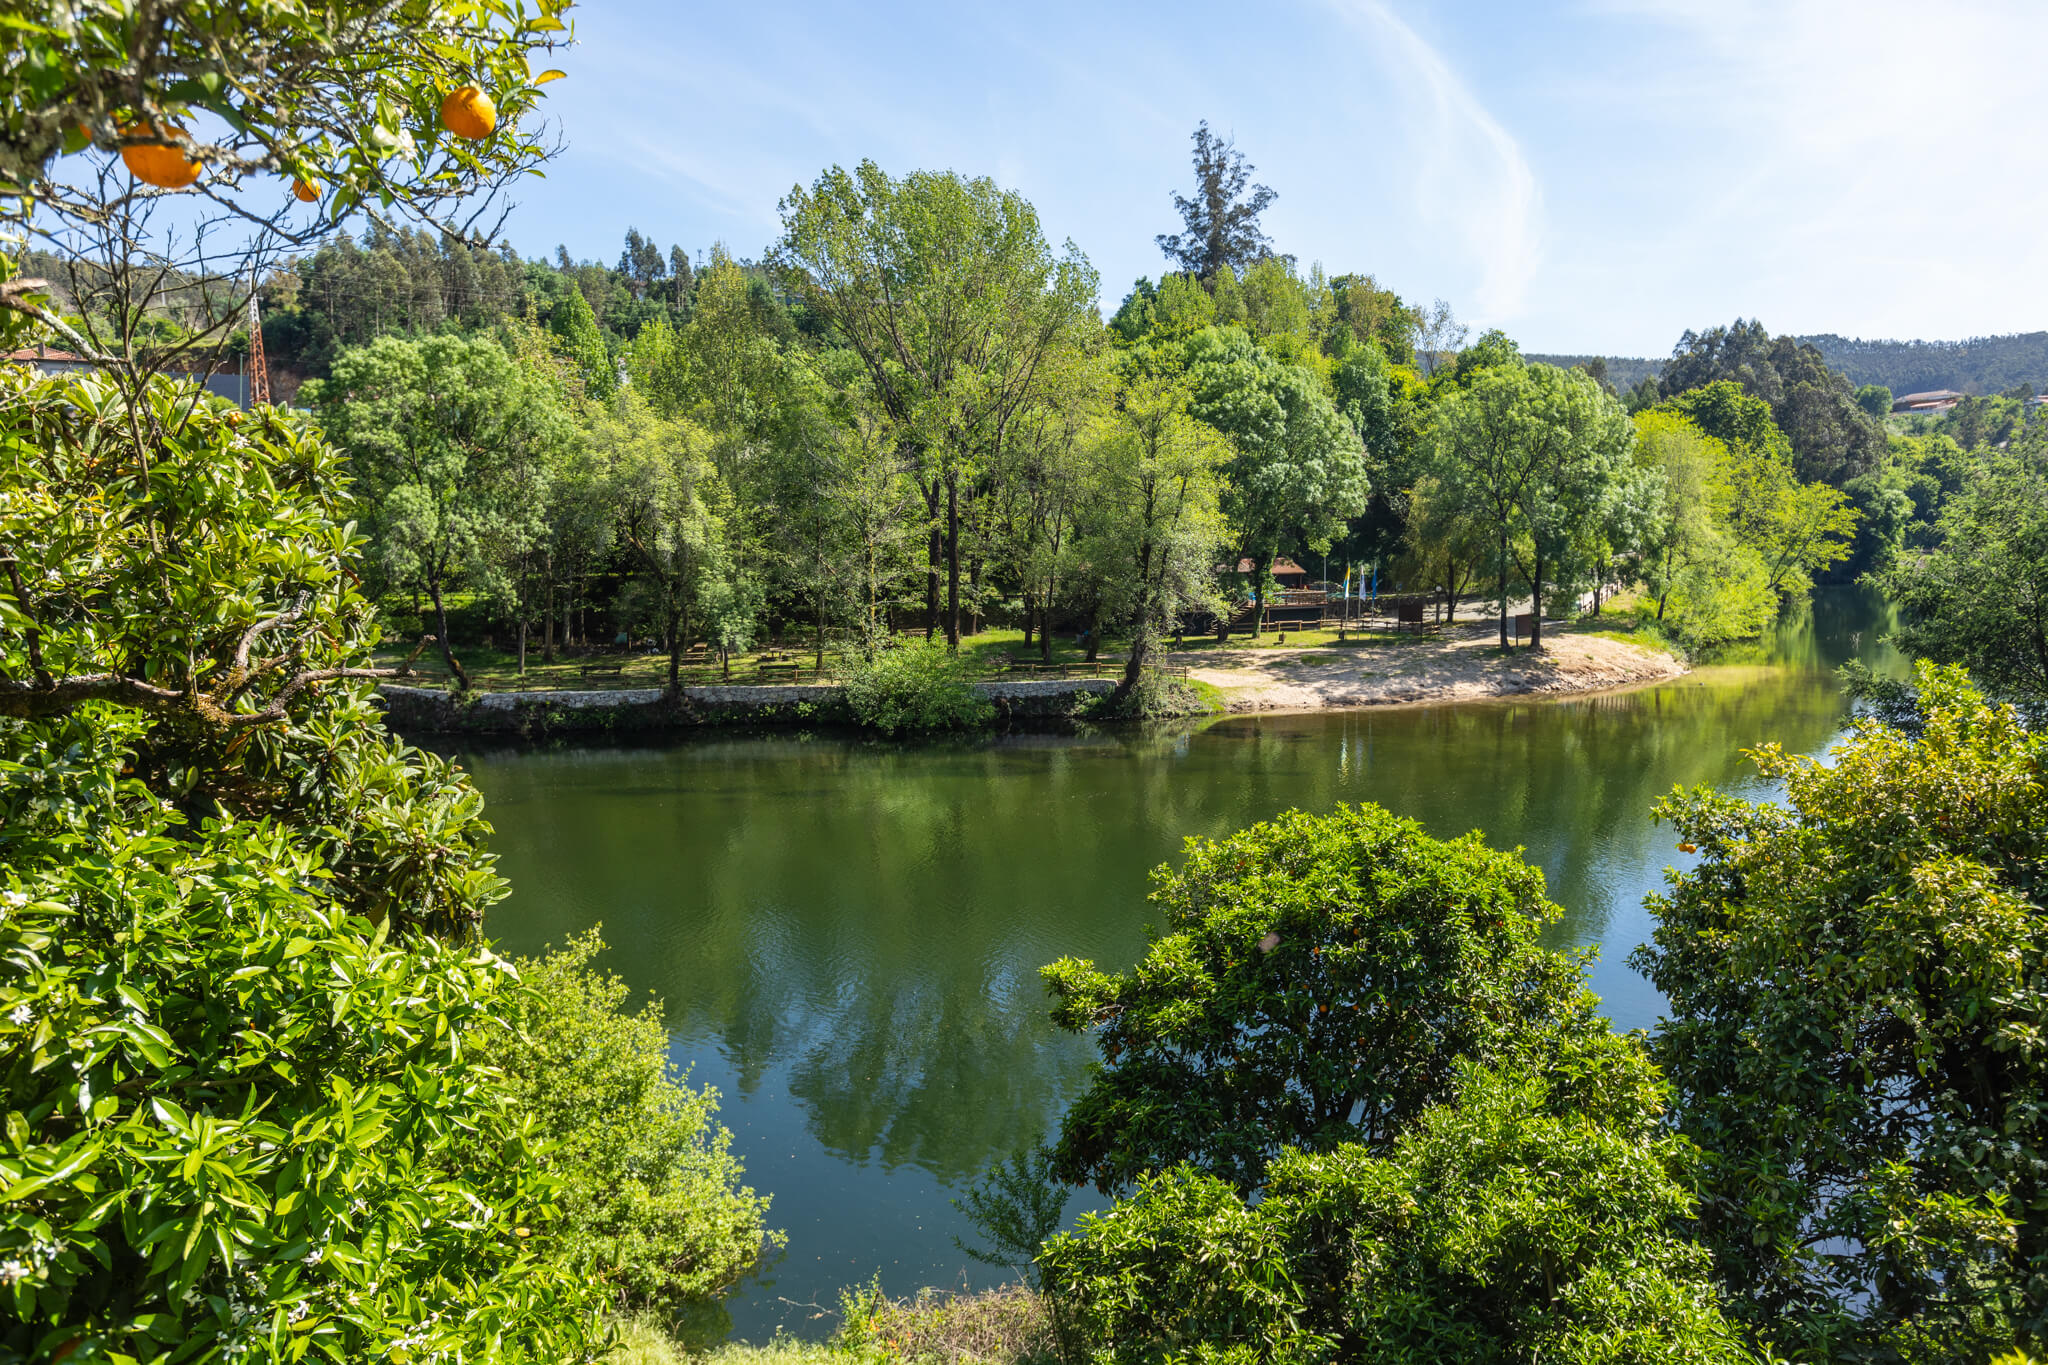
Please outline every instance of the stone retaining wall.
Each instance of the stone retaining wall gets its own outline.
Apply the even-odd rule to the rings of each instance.
[[[384,684],[377,689],[386,701],[388,724],[401,734],[485,734],[534,736],[574,733],[635,732],[727,725],[849,725],[855,723],[838,685],[748,685],[685,687],[676,697],[659,688],[567,691],[479,692],[466,696],[439,689]],[[1107,679],[983,682],[974,689],[995,704],[998,723],[1071,718],[1086,697],[1110,693],[1115,683]]]

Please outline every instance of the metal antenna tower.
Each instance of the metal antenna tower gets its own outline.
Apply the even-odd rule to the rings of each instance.
[[[250,348],[249,369],[249,381],[248,405],[269,404],[271,400],[269,381],[257,300],[257,276],[252,270],[252,291],[248,299],[247,322]]]

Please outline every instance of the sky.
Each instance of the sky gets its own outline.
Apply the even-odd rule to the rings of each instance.
[[[696,254],[721,241],[739,258],[761,256],[779,234],[778,199],[834,164],[985,175],[1029,198],[1053,242],[1072,239],[1100,272],[1105,311],[1165,264],[1153,237],[1180,228],[1170,195],[1190,188],[1189,134],[1200,119],[1233,138],[1277,196],[1263,222],[1277,249],[1333,273],[1369,272],[1413,303],[1445,298],[1474,330],[1498,325],[1532,352],[1665,356],[1683,331],[1755,316],[1774,332],[1945,340],[2048,328],[2048,107],[2038,99],[2048,8],[2041,0],[1273,0],[1255,5],[785,3],[775,0],[688,8],[646,0],[583,0],[547,106],[567,146],[542,180],[522,184],[506,233],[523,254],[616,261],[627,226]]]

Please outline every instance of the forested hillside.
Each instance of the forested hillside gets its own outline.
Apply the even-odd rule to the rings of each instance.
[[[2006,393],[2024,385],[2038,393],[2048,386],[2048,330],[2001,336],[1977,337],[1956,341],[1903,341],[1851,338],[1829,333],[1792,338],[1817,349],[1829,367],[1842,372],[1855,386],[1879,385],[1897,394],[1945,389],[1982,396]],[[1598,361],[1608,382],[1625,392],[1637,386],[1644,377],[1661,377],[1668,361],[1634,357],[1538,354],[1530,359],[1563,367],[1586,367]]]
[[[1896,394],[1946,389],[1982,396],[2004,393],[2025,384],[2037,392],[2048,383],[2048,330],[2003,336],[1976,337],[1958,341],[1899,341],[1852,339],[1829,333],[1799,338],[1819,348],[1829,365],[1844,372],[1854,383],[1884,385]]]

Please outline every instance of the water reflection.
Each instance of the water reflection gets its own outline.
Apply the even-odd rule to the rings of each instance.
[[[792,1233],[788,1258],[731,1305],[741,1334],[754,1337],[806,1317],[783,1300],[828,1303],[838,1287],[880,1273],[891,1290],[956,1281],[972,1268],[950,1240],[962,1227],[947,1202],[948,1187],[1045,1131],[1084,1080],[1087,1050],[1050,1030],[1035,969],[1063,953],[1126,965],[1143,945],[1145,875],[1192,835],[1218,836],[1292,806],[1324,811],[1339,801],[1376,800],[1446,836],[1477,827],[1497,846],[1524,846],[1568,914],[1551,936],[1559,946],[1609,944],[1594,979],[1617,1025],[1649,1026],[1658,1001],[1624,959],[1647,930],[1640,902],[1676,853],[1646,812],[1673,785],[1747,783],[1739,748],[1773,738],[1792,750],[1819,751],[1840,726],[1842,705],[1827,672],[1851,655],[1875,659],[1883,613],[1867,597],[1837,592],[1763,646],[1655,690],[1574,700],[1237,718],[1146,733],[1017,736],[933,745],[883,744],[841,737],[715,738],[656,746],[473,750],[462,755],[486,792],[514,897],[488,926],[507,948],[530,952],[602,920],[616,970],[665,998],[679,1058],[726,1092],[725,1115],[756,1184],[776,1194],[775,1220]]]

